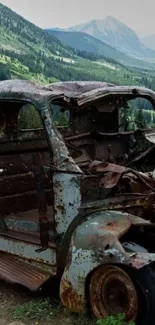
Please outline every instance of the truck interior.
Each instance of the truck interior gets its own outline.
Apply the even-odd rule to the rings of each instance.
[[[52,178],[50,172],[50,168],[51,158],[43,128],[35,129],[21,129],[23,109],[28,104],[24,102],[2,101],[0,103],[0,204],[1,208],[0,217],[0,229],[1,251],[0,273],[4,273],[7,264],[7,271],[5,277],[9,277],[8,273],[11,274],[13,265],[21,271],[17,276],[18,280],[22,285],[22,273],[23,271],[21,263],[16,259],[16,263],[10,262],[10,256],[6,261],[6,255],[3,255],[3,252],[13,253],[19,255],[20,251],[16,248],[19,244],[26,259],[30,255],[26,252],[31,246],[36,256],[49,247],[55,252],[55,242],[53,208]],[[45,276],[38,274],[38,284],[35,283],[37,287],[41,282],[45,280]],[[27,285],[33,288],[33,281],[36,274],[32,272],[32,282]],[[43,254],[40,254],[40,260],[43,259]]]
[[[67,136],[63,130],[67,146],[71,149],[71,154],[78,163],[81,168],[84,168],[85,173],[87,173],[89,164],[94,160],[110,162],[133,168],[143,172],[148,172],[153,170],[155,166],[154,155],[154,137],[155,125],[154,127],[155,117],[154,108],[151,102],[146,98],[139,98],[127,100],[108,97],[99,107],[91,107],[81,111],[73,112],[71,110],[71,117],[72,125],[68,125]],[[68,135],[70,131],[70,137]]]

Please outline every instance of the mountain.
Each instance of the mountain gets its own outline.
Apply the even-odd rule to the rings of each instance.
[[[102,62],[102,70],[99,64],[83,59],[75,54],[75,50],[63,44],[53,35],[36,26],[0,3],[0,58],[1,78],[4,78],[4,75],[21,78],[32,79],[45,83],[57,80],[93,80],[108,81],[109,77],[113,82],[115,78],[114,73],[115,67],[108,66]],[[123,78],[124,71],[120,67],[119,69],[121,74],[120,79]]]
[[[68,31],[78,31],[83,32],[95,37],[100,40],[110,45],[120,51],[130,56],[138,59],[150,61],[155,62],[155,52],[143,45],[135,32],[124,24],[118,20],[110,16],[109,16],[104,19],[100,20],[93,20],[81,25],[79,25],[69,28]]]
[[[85,51],[94,53],[102,56],[106,58],[110,58],[118,62],[127,66],[141,68],[151,69],[155,68],[155,65],[133,58],[121,52],[115,48],[84,32],[70,31],[70,32],[58,29],[47,29],[48,32],[56,37],[65,45],[67,45],[79,51]]]
[[[148,72],[142,70],[130,69],[111,59],[103,57],[99,59],[97,54],[87,53],[78,53],[72,48],[61,43],[61,42],[55,35],[51,35],[47,32],[36,26],[0,3],[0,80],[11,78],[25,79],[34,80],[44,84],[53,82],[59,80],[63,81],[68,80],[93,80],[110,82],[115,84],[136,85],[151,87],[151,82],[155,79],[153,70]]]
[[[146,46],[150,48],[155,51],[155,34],[151,35],[149,35],[141,39],[141,42]]]

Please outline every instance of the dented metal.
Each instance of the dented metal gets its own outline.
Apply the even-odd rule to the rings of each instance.
[[[93,311],[96,317],[105,317],[112,307],[106,303],[106,292],[101,293],[102,282],[106,283],[117,274],[117,278],[126,283],[127,296],[130,296],[127,314],[127,320],[135,320],[138,311],[137,294],[130,278],[123,267],[132,268],[136,270],[155,262],[155,186],[154,171],[155,167],[154,154],[154,131],[143,129],[136,131],[121,132],[119,128],[119,111],[128,100],[135,98],[148,98],[155,109],[155,93],[150,90],[138,87],[116,86],[111,84],[94,82],[75,82],[57,83],[43,87],[37,85],[31,82],[18,80],[0,82],[0,237],[0,253],[3,257],[0,267],[0,277],[11,282],[26,285],[32,290],[38,289],[50,276],[60,276],[60,296],[64,306],[75,312],[83,312],[86,308],[87,299],[90,299]],[[18,115],[25,102],[33,104],[41,119],[43,125],[38,129],[21,130],[18,126]],[[53,112],[55,104],[70,112],[69,125],[64,127],[56,126],[53,119]],[[146,247],[144,251],[129,250],[123,243],[131,241]],[[21,267],[17,273],[16,267],[22,259],[27,266],[32,278],[31,282]],[[104,304],[100,304],[102,293],[104,298]],[[112,295],[117,296],[116,289]],[[8,265],[8,273],[4,275]],[[85,295],[88,288],[89,296]],[[10,273],[13,266],[13,275]],[[97,307],[96,296],[99,302]]]

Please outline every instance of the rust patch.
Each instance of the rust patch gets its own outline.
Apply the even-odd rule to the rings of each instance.
[[[63,304],[66,308],[71,310],[71,311],[76,313],[81,312],[85,311],[84,310],[85,305],[83,299],[81,295],[77,295],[79,294],[74,290],[72,285],[70,281],[63,278],[62,279],[60,285],[60,297]]]
[[[118,184],[122,178],[128,180],[128,182],[133,182],[134,179],[134,185],[136,180],[137,184],[138,183],[145,185],[145,191],[149,189],[153,191],[154,193],[155,189],[155,180],[149,176],[141,172],[138,172],[132,169],[121,166],[116,164],[108,163],[103,163],[98,161],[94,161],[90,166],[90,171],[91,171],[95,173],[100,173],[104,175],[104,176],[100,181],[100,185],[102,185],[106,188],[112,188]]]
[[[122,220],[118,220],[108,221],[107,223],[103,223],[105,224],[96,228],[100,230],[104,230],[104,232],[108,232],[113,234],[118,238],[122,237],[122,235],[124,235],[130,228],[132,223],[131,222],[129,219],[125,219],[125,218]]]
[[[105,265],[107,266],[101,266],[96,270],[92,276],[90,283],[90,287],[89,294],[91,307],[95,316],[98,318],[104,318],[110,315],[113,315],[123,313],[126,315],[126,321],[134,321],[136,318],[138,310],[138,300],[136,290],[131,280],[127,274],[121,269],[115,266],[111,266]]]
[[[65,209],[63,205],[57,205],[56,204],[55,209],[60,210],[63,214],[65,211]]]
[[[16,257],[15,256],[0,252],[0,278],[10,283],[14,283],[22,285],[26,287],[32,291],[34,291],[38,290],[41,285],[47,281],[50,276],[49,274],[41,271],[35,267],[26,263],[22,262]]]
[[[152,261],[151,256],[151,254],[144,254],[144,253],[142,254],[138,253],[136,254],[137,253],[133,254],[130,258],[130,265],[134,268],[138,270],[139,269],[147,265],[148,263],[149,265]],[[154,262],[154,259],[153,260]]]

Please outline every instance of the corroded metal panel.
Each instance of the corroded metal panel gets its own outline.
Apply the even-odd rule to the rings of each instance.
[[[55,220],[57,225],[56,228],[58,233],[61,234],[66,232],[70,224],[73,220],[78,214],[78,210],[80,206],[81,202],[80,180],[80,176],[79,176],[75,174],[55,173],[53,177],[54,202],[55,216]]]
[[[14,284],[18,284],[26,287],[32,291],[35,291],[39,289],[50,277],[50,273],[45,272],[40,270],[32,265],[29,265],[23,261],[14,256],[0,252],[0,278],[10,283]]]
[[[97,212],[88,217],[82,224],[78,226],[72,237],[71,244],[68,254],[68,259],[63,276],[62,277],[60,287],[60,294],[62,302],[66,307],[75,312],[83,312],[86,306],[86,296],[85,294],[87,277],[94,269],[101,265],[112,264],[116,265],[120,264],[129,266],[138,269],[143,267],[151,262],[155,261],[155,253],[129,253],[125,251],[119,240],[124,235],[129,231],[134,222],[136,223],[135,217],[124,213],[113,211],[107,211],[103,212]],[[137,222],[142,222],[142,219],[138,219]],[[144,219],[143,224],[147,223]]]
[[[47,134],[47,138],[49,146],[49,150],[51,150],[52,156],[53,170],[64,171],[66,172],[82,174],[82,172],[71,156],[67,147],[60,132],[59,132],[54,123],[52,117],[52,113],[50,109],[49,108],[45,108],[42,112],[41,111],[42,117]]]
[[[40,249],[40,245],[34,244],[24,241],[11,239],[4,236],[1,236],[0,239],[0,247],[1,251],[21,257],[22,257],[29,260],[29,259],[33,261],[39,262],[43,265],[45,264],[53,266],[56,266],[56,249],[52,248],[54,249],[49,248],[42,252],[38,253],[37,250],[39,247]]]

